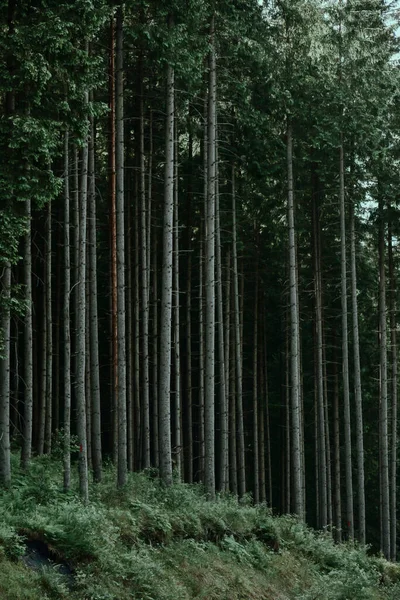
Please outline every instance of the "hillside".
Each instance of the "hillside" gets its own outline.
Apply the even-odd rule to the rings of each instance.
[[[121,492],[115,489],[115,470],[106,468],[103,483],[91,486],[91,502],[85,507],[79,499],[76,480],[71,492],[66,496],[59,481],[60,463],[45,456],[35,460],[28,476],[18,470],[18,457],[13,456],[15,476],[11,489],[0,493],[0,596],[2,600],[38,600],[72,598],[78,600],[188,600],[194,598],[236,600],[318,600],[394,600],[400,597],[400,571],[397,566],[375,557],[368,557],[365,551],[348,544],[336,546],[328,536],[314,532],[289,516],[273,517],[266,506],[251,506],[250,499],[240,504],[232,496],[220,497],[214,502],[207,501],[200,486],[176,483],[169,489],[164,489],[151,473],[130,475],[126,486]]]

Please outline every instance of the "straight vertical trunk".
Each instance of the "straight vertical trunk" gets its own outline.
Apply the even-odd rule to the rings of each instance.
[[[117,320],[117,244],[116,221],[116,93],[115,88],[116,84],[115,77],[115,28],[114,17],[112,17],[110,24],[110,46],[109,69],[109,124],[110,128],[109,135],[109,182],[110,204],[110,236],[111,258],[111,385],[112,411],[113,453],[113,459],[115,465],[117,463],[118,449],[118,343]]]
[[[398,392],[397,388],[398,384],[397,347],[397,305],[396,301],[397,285],[393,255],[393,242],[392,225],[390,221],[388,231],[388,248],[389,268],[390,290],[389,300],[391,343],[391,411],[392,416],[391,421],[391,437],[390,460],[390,537],[391,559],[394,563],[396,561],[397,539],[397,492],[396,488],[397,482],[397,418]]]
[[[271,453],[271,442],[270,423],[269,400],[268,362],[267,345],[267,337],[266,318],[264,317],[263,346],[263,360],[264,358],[263,367],[264,386],[265,410],[265,436],[267,460],[267,470],[268,492],[268,504],[272,509],[272,476]]]
[[[290,347],[291,398],[291,426],[292,432],[291,447],[292,451],[293,499],[293,510],[300,518],[304,518],[304,504],[302,478],[301,435],[301,396],[300,389],[301,385],[300,378],[300,343],[299,320],[298,293],[296,245],[295,223],[294,214],[294,191],[293,168],[293,151],[292,128],[289,118],[287,124],[287,160],[288,182],[288,224],[289,246],[289,275],[290,297],[290,320],[291,324]]]
[[[333,361],[333,429],[334,451],[334,481],[335,485],[334,502],[334,516],[335,536],[336,542],[340,543],[342,540],[342,519],[341,496],[341,476],[340,453],[340,419],[339,396],[339,385],[338,362],[336,342],[336,337],[334,337],[333,344],[334,348]]]
[[[256,265],[256,271],[254,310],[253,350],[253,451],[254,473],[254,499],[255,503],[259,503],[260,499],[260,465],[258,448],[259,450],[259,422],[258,383],[258,324],[259,302],[259,284],[258,261],[258,254],[257,254]],[[258,238],[257,223],[255,223],[257,253],[258,253]]]
[[[315,312],[315,374],[316,380],[315,384],[316,398],[317,448],[318,465],[319,469],[318,475],[320,495],[319,496],[320,503],[319,510],[319,527],[325,529],[328,523],[327,512],[327,506],[328,502],[327,493],[327,467],[326,444],[324,393],[323,360],[323,342],[322,319],[322,293],[320,243],[320,231],[319,210],[317,205],[319,193],[317,178],[315,172],[313,175],[313,236],[314,246],[313,250],[314,260],[314,290]]]
[[[380,360],[379,421],[380,472],[381,492],[381,527],[382,551],[386,559],[390,560],[390,509],[389,486],[389,463],[388,440],[388,399],[387,366],[387,321],[386,298],[385,251],[385,237],[384,206],[382,196],[380,192],[379,199],[379,306]]]
[[[213,499],[215,495],[215,364],[215,238],[216,170],[216,66],[214,20],[213,15],[210,27],[209,79],[208,102],[208,155],[206,211],[205,226],[205,297],[206,301],[205,312],[205,482],[205,488],[209,499]]]
[[[21,463],[23,468],[27,469],[31,460],[32,446],[33,386],[33,329],[32,306],[32,247],[31,200],[27,199],[25,205],[25,209],[27,221],[27,229],[24,240],[25,247],[23,268],[24,270],[24,278],[26,306],[24,320],[24,361],[23,374],[25,387],[24,396],[24,413],[23,436]]]
[[[48,211],[46,227],[46,248],[45,263],[46,275],[45,280],[46,290],[45,294],[46,308],[46,318],[47,322],[46,329],[47,338],[46,347],[46,404],[45,427],[45,445],[46,453],[51,454],[52,430],[52,407],[53,397],[52,393],[53,373],[53,347],[52,324],[52,213],[51,200],[48,203]]]
[[[363,546],[366,542],[365,490],[364,477],[364,453],[363,430],[362,392],[361,379],[360,355],[359,338],[358,313],[357,288],[356,254],[354,206],[352,202],[350,208],[350,246],[351,268],[351,286],[352,308],[353,334],[354,368],[354,379],[356,430],[357,472],[358,515],[359,529],[358,539]]]
[[[91,399],[91,410],[92,462],[95,482],[100,482],[102,478],[102,456],[101,433],[101,410],[100,387],[99,356],[98,323],[97,271],[96,207],[95,155],[95,129],[92,117],[91,122],[91,131],[89,147],[89,192],[88,196],[89,238],[89,309],[90,319],[89,323],[90,335],[90,377]]]
[[[141,81],[140,116],[140,153],[140,207],[141,229],[141,272],[142,318],[142,362],[143,384],[142,390],[143,422],[143,468],[150,468],[150,402],[149,389],[150,385],[149,374],[149,271],[148,261],[147,232],[147,216],[148,208],[146,204],[145,175],[144,128],[144,110],[143,87]]]
[[[2,297],[4,304],[2,311],[1,326],[4,343],[3,358],[0,359],[0,484],[4,487],[9,487],[11,480],[10,447],[10,425],[9,423],[10,413],[10,340],[11,320],[10,311],[11,289],[11,264],[8,262],[2,266],[2,270],[0,282],[2,283]]]
[[[174,227],[173,280],[174,327],[174,331],[173,335],[174,343],[174,370],[175,380],[174,384],[175,400],[175,465],[178,476],[182,477],[183,466],[182,445],[182,427],[181,384],[181,374],[180,331],[180,301],[179,278],[179,221],[178,198],[178,147],[177,124],[175,119],[175,150],[174,173]]]
[[[347,281],[346,238],[345,209],[344,157],[343,145],[341,142],[340,149],[340,170],[339,174],[340,182],[339,196],[340,202],[340,226],[341,248],[341,298],[342,320],[342,366],[344,409],[345,460],[346,502],[346,510],[348,533],[350,539],[354,539],[354,521],[353,498],[352,467],[351,428],[349,383],[348,335]]]
[[[117,483],[120,488],[126,483],[127,465],[127,415],[126,392],[126,326],[125,303],[125,244],[124,211],[124,111],[123,60],[123,16],[122,5],[117,9],[116,26],[116,234],[117,256],[117,324],[118,342],[117,346],[118,360],[118,468]]]
[[[77,407],[77,427],[78,441],[80,449],[79,458],[79,485],[82,498],[84,502],[88,502],[88,470],[87,447],[86,410],[85,384],[86,324],[86,238],[88,171],[88,142],[86,139],[82,151],[82,162],[80,196],[79,241],[79,251],[78,274],[79,277],[77,297],[78,298],[76,319],[77,323],[76,342],[76,385]],[[88,104],[88,93],[85,91],[85,103]]]
[[[236,419],[237,435],[238,473],[238,491],[241,498],[246,492],[245,454],[244,441],[243,399],[242,396],[242,355],[241,351],[242,343],[239,301],[238,261],[237,256],[237,237],[236,214],[236,196],[235,173],[235,166],[232,166],[232,206],[233,222],[232,226],[233,230],[232,250],[233,264],[234,309],[235,355],[236,389]]]
[[[63,241],[64,251],[64,282],[63,305],[63,327],[64,343],[63,364],[64,386],[64,443],[63,452],[64,474],[64,491],[70,490],[71,472],[71,459],[70,454],[71,438],[70,434],[71,412],[71,343],[70,320],[71,267],[70,260],[70,198],[69,175],[69,133],[66,129],[64,140],[64,237]]]
[[[204,347],[205,343],[204,338],[204,272],[203,250],[202,226],[200,229],[200,241],[199,264],[199,403],[199,461],[200,481],[204,482],[205,438],[204,407],[205,372],[204,367],[204,354],[205,356]]]
[[[221,234],[220,219],[219,185],[218,172],[218,155],[216,152],[216,260],[217,282],[217,310],[218,344],[219,389],[220,397],[220,438],[221,442],[220,449],[220,461],[219,484],[220,490],[224,492],[228,490],[229,481],[228,480],[228,404],[226,387],[226,357],[225,359],[226,347],[224,344],[224,322],[223,299],[222,270]]]
[[[170,400],[171,388],[171,332],[172,298],[173,258],[173,230],[174,196],[174,115],[175,111],[174,70],[169,63],[167,69],[166,96],[166,125],[165,158],[164,200],[163,223],[162,293],[161,302],[160,360],[159,389],[159,417],[160,449],[160,474],[164,485],[171,485],[172,479],[171,430],[170,418],[171,414]],[[172,28],[172,17],[169,15],[169,28]]]

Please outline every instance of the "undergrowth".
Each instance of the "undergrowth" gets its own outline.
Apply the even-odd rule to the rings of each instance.
[[[188,485],[177,482],[166,490],[152,472],[129,475],[127,484],[121,491],[115,488],[116,474],[112,466],[105,468],[103,483],[90,485],[90,504],[84,506],[79,499],[75,478],[70,493],[64,493],[61,484],[61,463],[47,456],[33,460],[28,475],[19,471],[18,456],[13,456],[13,483],[11,489],[0,492],[0,597],[5,600],[36,600],[72,598],[78,600],[189,600],[193,598],[237,600],[293,600],[394,600],[400,598],[400,569],[379,558],[368,557],[365,549],[350,544],[336,545],[327,533],[316,533],[291,516],[274,517],[265,505],[252,506],[249,497],[243,503],[229,495],[220,496],[215,502],[208,502],[200,485]],[[31,571],[21,561],[27,539],[44,541],[55,562],[66,563],[73,572],[73,589],[54,566]]]

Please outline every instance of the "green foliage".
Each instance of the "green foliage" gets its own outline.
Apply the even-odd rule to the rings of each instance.
[[[115,468],[105,468],[103,483],[91,486],[92,503],[84,506],[79,499],[77,481],[73,479],[73,490],[68,494],[63,493],[59,476],[61,469],[60,461],[44,457],[33,460],[29,472],[25,474],[18,467],[19,457],[13,455],[13,468],[16,473],[12,487],[2,493],[0,500],[0,591],[13,579],[15,590],[22,586],[23,577],[32,577],[32,595],[20,596],[29,600],[75,598],[81,600],[124,600],[130,598],[153,600],[189,600],[193,598],[237,600],[279,597],[308,600],[319,597],[329,600],[352,598],[363,600],[394,600],[399,578],[399,570],[382,559],[370,559],[364,550],[350,545],[335,545],[328,534],[317,534],[293,517],[274,517],[266,506],[243,505],[230,495],[208,502],[200,486],[177,483],[167,490],[148,474],[131,474],[124,489],[115,491]],[[24,539],[42,540],[61,561],[67,561],[74,569],[74,588],[68,591],[66,579],[55,568],[47,568],[33,574],[16,562],[12,578],[9,571],[11,562],[19,559],[24,550]],[[7,588],[2,597],[11,597]]]

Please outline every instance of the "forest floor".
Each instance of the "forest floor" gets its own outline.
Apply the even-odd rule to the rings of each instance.
[[[253,507],[249,501],[241,503],[228,495],[213,502],[207,501],[200,486],[176,483],[169,489],[163,488],[151,474],[130,474],[127,486],[122,491],[115,488],[116,473],[112,466],[105,468],[103,483],[90,486],[91,502],[85,506],[80,502],[75,479],[70,493],[62,492],[62,462],[48,457],[34,459],[28,476],[20,472],[16,454],[13,458],[13,484],[9,490],[0,493],[0,600],[37,600],[70,598],[77,600],[187,600],[191,599],[220,600],[400,600],[400,566],[390,564],[381,558],[367,556],[366,551],[349,544],[335,545],[327,534],[313,532],[293,517],[273,517],[266,506]]]

